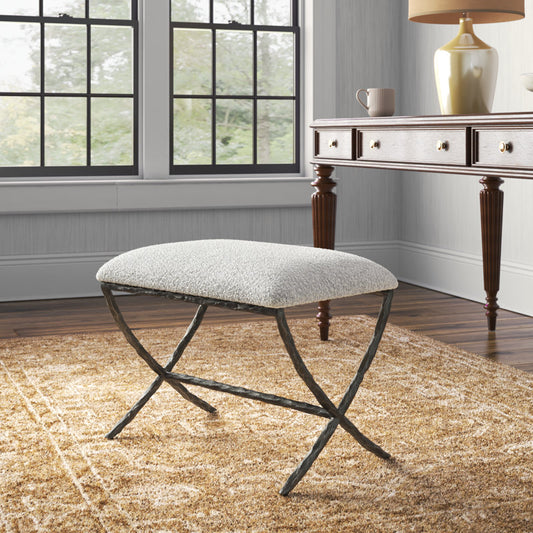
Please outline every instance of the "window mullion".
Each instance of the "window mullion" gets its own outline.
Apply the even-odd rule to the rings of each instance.
[[[253,109],[252,116],[253,146],[253,164],[256,165],[257,163],[258,142],[257,127],[258,120],[257,113],[258,108],[257,101],[257,69],[258,65],[257,54],[257,31],[253,30]],[[252,1],[252,18],[253,16],[253,0]]]
[[[134,21],[133,30],[133,92],[133,114],[134,118],[133,131],[133,164],[135,169],[139,169],[139,154],[141,150],[140,141],[140,99],[139,93],[140,89],[140,46],[138,10],[138,2],[133,0],[131,14]]]
[[[143,150],[142,155],[143,179],[159,179],[169,175],[169,167],[173,162],[173,128],[174,108],[172,68],[173,64],[173,28],[163,31],[169,22],[170,8],[168,0],[148,0],[143,2],[142,23],[144,37],[142,64],[143,68],[142,79],[142,126],[143,135],[142,140]]]
[[[216,47],[216,31],[218,30],[212,29],[212,85],[211,89],[212,95],[212,107],[211,112],[212,122],[211,126],[212,138],[212,164],[215,165],[217,160],[216,147],[216,110],[217,106],[216,91],[217,71],[216,66],[216,56],[217,52]],[[211,2],[211,6],[213,9],[213,0]]]
[[[40,120],[40,166],[45,167],[45,95],[45,23],[41,21],[40,26],[40,93],[40,113],[41,111]],[[40,0],[40,13],[42,16],[43,10],[43,0]]]
[[[87,93],[86,100],[86,165],[91,166],[91,69],[91,36],[92,38],[91,29],[89,22],[86,26],[86,38],[87,48],[86,59],[87,63],[86,68],[86,73],[87,77],[86,84],[86,89]],[[86,0],[86,16],[88,16],[88,0]]]

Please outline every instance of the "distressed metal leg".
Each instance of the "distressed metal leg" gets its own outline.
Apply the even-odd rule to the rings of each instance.
[[[310,451],[289,478],[279,493],[286,496],[304,476],[327,443],[339,424],[355,438],[362,446],[383,459],[389,459],[390,455],[366,437],[345,417],[345,413],[351,404],[366,372],[371,364],[376,352],[388,319],[392,299],[393,291],[387,291],[384,295],[384,300],[377,321],[373,337],[361,362],[358,370],[341,401],[337,409],[334,405],[316,382],[302,360],[296,348],[282,309],[277,315],[278,329],[297,372],[319,402],[333,417],[326,426]]]
[[[165,380],[159,376],[156,379],[145,392],[144,394],[132,407],[114,427],[111,431],[106,434],[106,438],[111,440],[119,434],[135,417],[142,408],[159,388],[162,383]]]
[[[310,468],[328,442],[335,431],[339,423],[339,419],[331,419],[328,423],[308,453],[298,466],[289,477],[279,492],[283,496],[287,496],[292,490],[301,480]]]
[[[284,310],[202,298],[184,294],[145,290],[141,291],[197,303],[199,307],[185,335],[164,367],[159,364],[143,346],[126,323],[112,293],[112,289],[138,293],[137,288],[102,283],[102,290],[112,315],[122,333],[138,354],[158,376],[138,401],[106,437],[113,438],[130,422],[158,389],[164,380],[185,398],[206,411],[214,412],[215,408],[188,391],[182,383],[191,384],[285,407],[327,418],[331,418],[309,452],[288,479],[279,493],[286,496],[304,476],[336,430],[339,425],[354,437],[362,446],[380,457],[387,459],[391,456],[361,433],[357,428],[345,415],[375,355],[385,327],[390,309],[393,291],[386,291],[373,336],[356,374],[337,407],[324,392],[307,368],[297,350],[285,317]],[[198,329],[208,305],[219,305],[230,308],[255,312],[276,317],[278,328],[294,367],[298,374],[319,402],[320,406],[294,400],[183,374],[172,373],[172,369],[180,358],[184,350]]]
[[[163,381],[167,381],[171,386],[187,400],[208,412],[216,412],[215,408],[189,391],[181,384],[166,379],[166,375],[176,364],[201,323],[208,305],[200,305],[186,333],[167,363],[163,368],[145,349],[126,323],[119,309],[111,290],[103,285],[101,288],[111,313],[120,330],[138,354],[158,376],[139,400],[105,437],[113,439],[137,414],[161,385]]]
[[[143,395],[106,436],[107,439],[112,439],[121,432],[124,427],[129,424],[165,380],[162,376],[158,376]],[[184,336],[181,340],[174,352],[164,367],[169,373],[171,371],[180,358],[188,344],[194,335],[201,323],[208,306],[206,305],[200,305]]]

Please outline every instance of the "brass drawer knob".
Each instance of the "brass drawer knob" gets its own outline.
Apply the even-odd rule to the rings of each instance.
[[[369,144],[371,149],[379,149],[380,147],[380,141],[378,140],[371,140]]]
[[[338,140],[336,139],[330,139],[328,143],[330,149],[331,148],[337,148],[338,146]]]
[[[503,141],[499,143],[499,150],[501,153],[510,152],[512,151],[512,143]]]
[[[440,140],[436,142],[436,149],[439,151],[448,151],[449,147],[449,145],[448,141],[444,141]]]

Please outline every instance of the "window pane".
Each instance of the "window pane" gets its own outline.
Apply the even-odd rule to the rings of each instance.
[[[131,27],[108,26],[92,26],[91,32],[91,91],[98,93],[116,93],[129,94],[133,92],[133,31]]]
[[[202,22],[207,23],[210,21],[209,16],[209,0],[172,0],[171,8],[172,12],[171,15],[172,21],[183,22]]]
[[[86,39],[86,27],[78,25],[48,24],[45,27],[45,83],[46,91],[53,92],[86,92],[87,88],[86,81],[87,75],[86,70],[87,61],[86,50],[87,46]]]
[[[242,31],[216,31],[216,92],[220,95],[253,95],[253,37],[252,32]]]
[[[212,164],[212,155],[211,131],[212,127],[212,105],[210,99],[203,99],[175,98],[174,103],[174,165],[195,164]]]
[[[0,0],[0,15],[16,15],[39,16],[39,0]]]
[[[103,165],[107,166],[124,165],[133,165],[133,98],[91,98],[91,165]]]
[[[251,24],[250,11],[250,0],[214,0],[214,22],[227,24],[233,21],[243,24]]]
[[[259,95],[283,96],[292,96],[294,93],[294,37],[292,33],[269,32],[258,32],[257,39],[258,72],[257,89]]]
[[[299,158],[295,141],[297,136],[296,121],[298,74],[296,70],[296,51],[299,36],[292,26],[298,22],[293,12],[294,0],[170,0],[173,39],[172,90],[174,105],[174,150],[171,162],[171,172],[184,173],[188,169],[176,167],[180,165],[213,165],[213,172],[228,172],[241,166],[243,172],[250,165],[269,165],[273,171],[286,165],[296,169]],[[277,27],[267,32],[268,25]],[[186,24],[201,21],[202,25]],[[193,133],[187,125],[193,123]]]
[[[43,8],[44,16],[57,17],[64,13],[72,17],[85,18],[85,0],[44,0],[44,4]]]
[[[180,29],[174,29],[174,94],[191,94],[202,95],[211,94],[212,90],[212,30]]]
[[[86,165],[86,98],[66,97],[47,97],[45,101],[45,165],[50,166],[73,166]]]
[[[259,100],[257,106],[258,119],[257,130],[257,140],[258,164],[291,164],[295,162],[294,151],[294,102],[283,100]]]
[[[40,97],[0,97],[0,133],[0,166],[38,166],[40,162]]]
[[[255,18],[255,24],[260,25],[270,25],[287,26],[291,25],[292,13],[292,0],[255,0],[255,10],[254,14]]]
[[[97,19],[131,19],[131,0],[89,0],[89,17]]]
[[[216,107],[216,164],[253,164],[253,109],[251,100],[231,100],[217,100]]]
[[[11,91],[15,92],[30,91],[38,91],[40,87],[40,25],[30,23],[0,22],[0,91]]]

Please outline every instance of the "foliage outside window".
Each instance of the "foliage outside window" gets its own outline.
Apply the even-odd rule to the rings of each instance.
[[[171,163],[171,174],[267,172],[299,172],[299,37],[297,0],[171,0]]]
[[[137,98],[137,0],[0,0],[0,124],[0,176],[25,176],[138,174],[137,140],[138,111]]]

